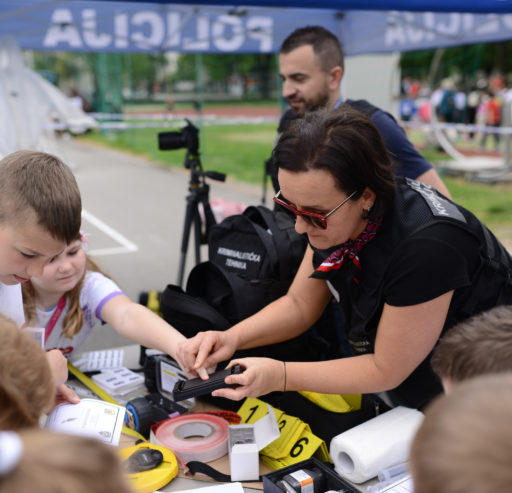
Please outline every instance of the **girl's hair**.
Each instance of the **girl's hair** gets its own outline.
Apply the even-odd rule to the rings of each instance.
[[[63,319],[63,328],[61,336],[71,339],[79,332],[84,322],[84,314],[80,304],[80,295],[87,272],[99,272],[108,277],[96,263],[86,254],[86,264],[83,275],[77,284],[69,291],[64,295],[69,301],[69,308]],[[22,284],[23,301],[25,316],[28,325],[34,324],[36,319],[35,289],[32,283],[29,281]],[[74,240],[81,239],[81,235]]]
[[[19,433],[23,448],[19,459],[9,470],[5,470],[0,473],[0,493],[31,493],[35,491],[39,493],[113,493],[133,493],[131,489],[123,475],[120,458],[116,453],[115,449],[95,439],[53,432],[40,429],[33,429]],[[4,451],[0,449],[2,456]]]
[[[37,426],[41,415],[48,410],[53,401],[55,393],[55,386],[51,370],[45,353],[31,336],[5,316],[0,315],[0,331],[1,335],[0,354],[0,430],[15,430],[28,427]]]

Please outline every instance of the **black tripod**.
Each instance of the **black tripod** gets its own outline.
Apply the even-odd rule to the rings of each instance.
[[[181,253],[178,274],[177,283],[181,288],[183,281],[184,271],[191,229],[193,225],[194,231],[195,243],[194,247],[196,264],[200,262],[200,246],[207,243],[210,227],[216,223],[216,221],[209,203],[209,186],[206,182],[206,177],[219,181],[224,181],[226,177],[225,174],[212,171],[203,172],[199,156],[199,152],[188,150],[185,159],[185,167],[190,169],[189,194],[186,198],[186,203],[187,201],[181,246]],[[202,203],[205,219],[204,223],[202,222],[198,206]]]

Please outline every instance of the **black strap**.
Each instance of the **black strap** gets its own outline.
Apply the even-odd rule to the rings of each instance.
[[[289,241],[286,233],[282,230],[277,222],[273,211],[263,206],[250,206],[253,208],[246,212],[248,216],[255,213],[259,214],[272,233],[272,243],[277,251],[277,255],[276,264],[279,268],[279,278],[281,281],[288,280],[292,271],[290,254],[289,251]]]
[[[213,479],[218,482],[231,482],[231,476],[223,473],[215,469],[209,465],[205,463],[197,461],[189,461],[186,465],[189,470],[192,474],[200,473],[205,475]],[[245,480],[242,482],[261,482],[262,480],[261,476],[256,480]]]
[[[280,270],[281,254],[279,250],[279,246],[282,242],[280,240],[280,231],[275,228],[272,224],[273,220],[271,216],[271,211],[263,206],[250,206],[242,213],[246,218],[253,222],[253,227],[264,246],[272,267],[277,266]],[[265,225],[270,230],[272,234],[268,233],[267,229],[256,220],[256,216],[260,216],[263,220]],[[275,274],[277,275],[281,273],[280,272]]]

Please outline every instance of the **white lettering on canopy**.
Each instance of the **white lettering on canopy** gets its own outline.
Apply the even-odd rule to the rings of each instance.
[[[163,42],[165,34],[165,28],[164,21],[158,13],[150,11],[141,11],[133,15],[132,20],[133,25],[138,26],[143,26],[144,24],[148,24],[149,30],[149,34],[145,35],[143,31],[140,30],[132,34],[131,38],[139,48],[144,49],[158,47]]]
[[[390,11],[387,17],[387,24],[385,34],[385,45],[397,49],[411,45],[418,45],[435,40],[436,36],[455,40],[473,33],[478,36],[497,34],[503,29],[512,30],[512,15],[457,13],[442,14],[430,12],[421,13]]]
[[[43,45],[46,47],[55,47],[62,43],[66,44],[72,48],[81,48],[83,45],[80,35],[76,26],[72,25],[73,21],[72,12],[68,9],[56,9],[53,13],[51,19],[51,25],[48,30],[43,41]]]
[[[112,41],[112,36],[108,34],[103,33],[99,35],[96,31],[97,26],[96,21],[96,14],[95,10],[91,9],[85,9],[82,14],[83,20],[83,34],[86,45],[92,48],[97,48],[99,49],[104,48],[110,45]]]
[[[260,52],[270,52],[273,46],[273,18],[269,16],[249,16],[242,18],[224,14],[214,16],[182,14],[177,12],[145,10],[129,13],[116,13],[112,18],[111,30],[105,28],[105,20],[102,18],[103,32],[101,32],[98,21],[98,12],[94,9],[89,8],[78,11],[66,8],[57,8],[52,12],[50,24],[44,36],[43,46],[47,48],[72,49],[129,49],[131,43],[141,50],[181,48],[185,51],[208,51],[212,49],[225,52],[238,51],[249,40],[257,42]],[[188,35],[181,35],[186,26]]]

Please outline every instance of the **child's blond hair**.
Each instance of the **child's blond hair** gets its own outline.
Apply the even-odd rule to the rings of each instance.
[[[440,340],[433,354],[431,361],[432,368],[440,378],[453,382],[459,382],[478,375],[508,371],[512,371],[512,306],[502,305],[478,314],[452,327]]]
[[[40,416],[49,409],[53,402],[55,393],[55,386],[51,370],[44,352],[35,340],[22,329],[18,328],[14,322],[4,316],[0,315],[0,424],[0,430],[11,430],[34,426],[38,424]]]
[[[81,220],[81,199],[78,185],[69,167],[56,157],[42,152],[25,150],[12,153],[0,161],[0,224],[22,225],[31,218],[31,214],[35,214],[36,223],[48,231],[52,237],[69,244],[79,231]]]
[[[472,491],[480,493],[494,493],[502,491],[509,491],[512,483],[512,428],[509,423],[512,412],[512,373],[485,375],[471,379],[455,386],[451,394],[439,396],[425,412],[425,418],[416,435],[411,448],[410,461],[415,493],[466,493]]]
[[[19,437],[22,445],[21,457],[0,473],[0,493],[6,493],[127,493],[132,493],[132,490],[123,476],[120,459],[117,455],[115,449],[95,439],[51,432],[47,430],[34,429],[23,431],[16,435],[7,437],[12,441]],[[11,447],[11,450],[3,451],[0,446],[0,454],[10,453],[17,447]],[[0,432],[0,444],[4,438]]]

